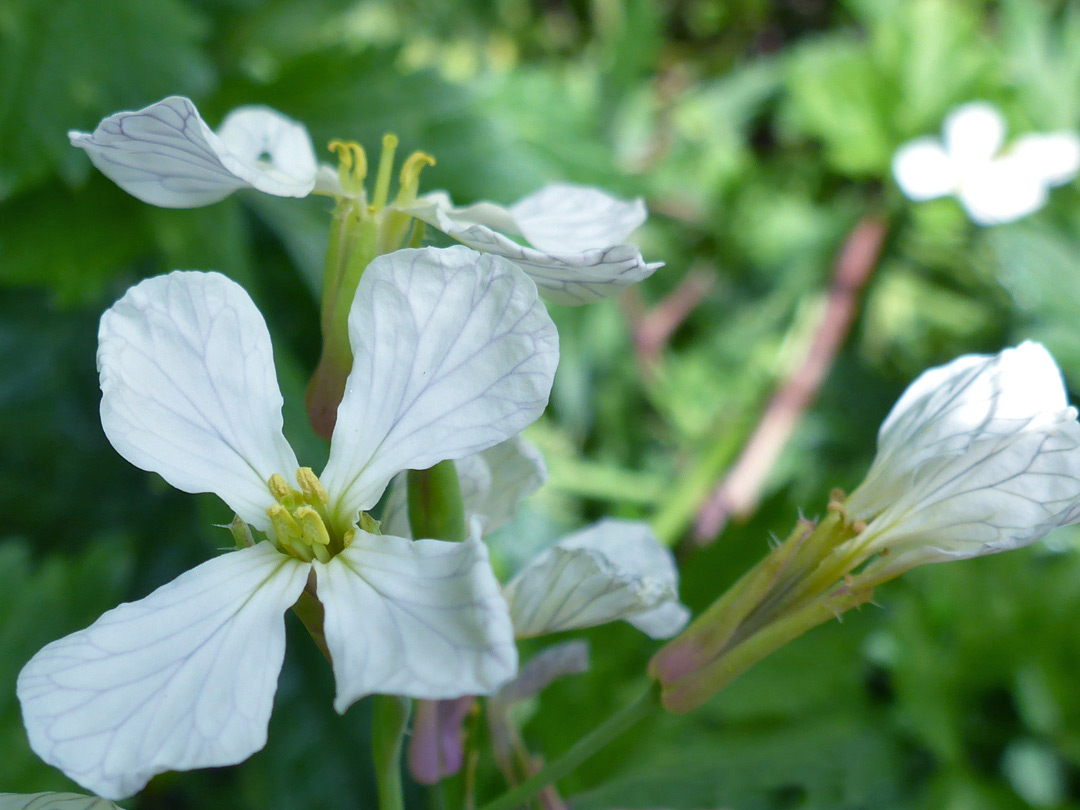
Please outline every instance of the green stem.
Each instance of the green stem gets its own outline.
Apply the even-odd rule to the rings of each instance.
[[[430,538],[458,542],[464,541],[467,535],[461,491],[454,461],[443,461],[426,470],[409,470],[408,475],[408,512],[413,538]]]
[[[637,697],[579,740],[568,750],[538,773],[526,780],[497,799],[483,806],[480,810],[508,810],[523,805],[543,789],[569,774],[619,736],[653,712],[658,705],[658,693],[655,686],[651,686]]]
[[[372,752],[380,810],[404,810],[401,769],[401,756],[404,737],[411,708],[411,701],[406,697],[377,694],[374,698],[372,724]]]

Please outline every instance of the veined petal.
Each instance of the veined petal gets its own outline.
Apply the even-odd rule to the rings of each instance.
[[[588,627],[624,618],[652,637],[668,637],[676,634],[686,623],[689,613],[678,601],[678,574],[671,553],[658,543],[647,524],[614,520],[604,520],[555,544],[518,573],[503,589],[518,638]]]
[[[900,498],[911,487],[911,476],[920,466],[935,458],[962,454],[975,442],[1011,435],[1057,421],[1068,409],[1062,374],[1047,350],[1039,343],[1027,342],[994,355],[967,355],[923,373],[904,392],[884,421],[878,435],[878,452],[863,484],[848,498],[847,507],[852,516],[867,521]]]
[[[497,705],[498,710],[508,710],[512,705],[535,697],[557,679],[570,675],[586,672],[589,668],[589,644],[582,640],[571,640],[549,646],[534,656],[522,666],[518,674],[499,689],[490,702]]]
[[[50,644],[37,653],[19,674],[17,692],[31,746],[40,757],[86,788],[111,800],[126,797],[141,789],[151,777],[164,771],[227,765],[242,761],[265,745],[267,726],[284,653],[284,611],[298,599],[310,567],[281,554],[266,542],[254,547],[226,554],[188,571],[143,599],[111,609],[89,627]]]
[[[1080,135],[1074,132],[1063,131],[1043,134],[1029,134],[1017,138],[1008,151],[1008,155],[1027,167],[1034,175],[1050,186],[1057,186],[1071,181],[1080,169]]]
[[[104,431],[115,449],[136,467],[158,473],[172,485],[187,492],[215,492],[244,520],[262,530],[268,525],[266,510],[274,502],[266,483],[275,472],[291,478],[297,468],[297,459],[282,433],[282,400],[275,374],[269,333],[258,309],[241,287],[218,273],[177,272],[140,282],[103,315],[99,330],[98,366],[102,391],[101,416]]]
[[[961,167],[962,172],[973,170],[987,163],[1001,150],[1005,137],[1006,125],[1003,117],[996,107],[986,102],[972,102],[955,109],[946,118],[943,129],[946,151],[956,166]]]
[[[1007,155],[995,159],[963,177],[957,191],[957,196],[970,217],[978,225],[989,226],[1011,222],[1029,215],[1045,205],[1048,199],[1048,186],[1045,178],[1024,159],[1015,155]]]
[[[1043,428],[983,439],[971,445],[963,454],[933,459],[914,473],[910,489],[869,524],[859,541],[875,552],[888,548],[890,555],[881,558],[876,567],[902,566],[985,555],[1030,544],[1058,527],[1080,519],[1080,427],[1071,408]]]
[[[228,130],[223,129],[227,142],[209,128],[190,99],[173,95],[141,110],[116,113],[104,119],[92,133],[70,131],[71,144],[85,150],[95,166],[127,192],[150,204],[175,208],[197,207],[219,201],[236,190],[248,186],[279,196],[306,196],[315,183],[315,157],[304,127],[266,108],[241,108]],[[259,160],[265,150],[271,156],[269,161]]]
[[[910,142],[900,147],[893,157],[892,166],[893,174],[902,192],[910,199],[916,201],[923,201],[943,196],[951,193],[957,188],[958,176],[951,160],[938,140],[931,137],[923,137]]]
[[[412,206],[403,210],[435,227],[476,250],[500,256],[513,262],[532,277],[545,297],[555,303],[573,305],[589,303],[611,296],[654,273],[663,263],[645,263],[639,250],[635,245],[603,243],[581,248],[580,240],[590,232],[608,236],[623,229],[636,218],[634,203],[612,203],[619,215],[614,225],[602,225],[587,219],[571,230],[565,243],[554,238],[553,222],[563,221],[564,212],[549,220],[534,210],[531,198],[524,199],[526,222],[520,224],[515,215],[487,202],[465,208],[454,208],[444,193],[423,196]],[[522,245],[498,231],[527,236],[522,225],[527,225],[550,249]],[[616,204],[632,207],[629,211],[621,210]]]
[[[458,459],[455,463],[461,488],[466,522],[471,523],[473,517],[483,517],[485,532],[493,532],[510,520],[523,499],[537,490],[547,478],[546,466],[538,450],[528,442],[517,436],[477,454]],[[382,519],[382,528],[385,533],[405,537],[412,537],[408,519],[406,474],[402,473],[395,477],[391,483]]]
[[[305,127],[289,118],[269,108],[261,106],[246,106],[235,109],[227,115],[218,130],[218,136],[228,151],[223,160],[230,169],[254,188],[276,196],[303,197],[310,193],[314,187],[318,168],[313,144]]]
[[[425,469],[445,459],[459,459],[509,439],[537,418],[546,406],[558,357],[558,335],[530,280],[512,265],[496,257],[482,256],[462,246],[445,249],[403,250],[376,258],[363,274],[348,321],[354,362],[338,412],[328,463],[321,480],[330,494],[334,519],[345,525],[353,523],[359,511],[375,505],[392,476],[404,469]]]
[[[647,211],[642,198],[628,201],[615,198],[596,188],[567,184],[551,184],[515,203],[509,210],[526,240],[534,247],[543,251],[565,253],[578,252],[620,244],[647,219]]]
[[[30,794],[0,793],[0,810],[121,810],[117,805],[102,798],[73,793],[59,792],[43,792]]]
[[[361,697],[370,694],[394,694],[429,699],[444,699],[492,692],[516,672],[517,657],[509,615],[489,563],[487,552],[475,529],[471,538],[462,543],[407,539],[358,531],[350,546],[327,563],[314,563],[318,580],[317,594],[325,609],[324,629],[337,683],[336,710],[341,713]]]

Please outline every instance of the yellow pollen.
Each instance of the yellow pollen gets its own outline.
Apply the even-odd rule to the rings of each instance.
[[[294,499],[297,493],[289,486],[281,474],[276,473],[271,476],[268,482],[269,489],[274,498],[280,503]]]
[[[305,501],[310,504],[326,504],[328,501],[328,496],[325,489],[311,468],[307,467],[300,467],[297,472],[297,480],[301,488]]]
[[[304,541],[310,545],[328,546],[330,542],[330,537],[321,517],[311,506],[302,506],[296,510],[294,517],[300,527]]]

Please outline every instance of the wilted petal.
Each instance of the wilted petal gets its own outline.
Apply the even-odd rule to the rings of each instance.
[[[425,469],[445,459],[459,459],[507,440],[539,417],[546,405],[558,359],[558,335],[529,278],[507,262],[460,247],[442,249],[403,250],[376,258],[364,273],[350,313],[349,326],[354,362],[338,412],[329,459],[322,480],[333,500],[330,506],[341,523],[351,523],[360,510],[374,506],[392,476],[404,469]]]
[[[85,150],[97,168],[127,192],[152,205],[180,208],[195,207],[217,202],[238,189],[250,186],[278,196],[307,196],[315,183],[315,157],[304,127],[266,108],[243,108],[226,133],[228,141],[212,132],[189,99],[174,95],[138,111],[116,113],[104,119],[92,133],[69,131],[70,143]],[[266,151],[270,160],[259,160]]]
[[[1044,134],[1030,134],[1019,137],[1008,150],[1010,156],[1017,160],[1043,182],[1051,186],[1061,185],[1072,180],[1080,169],[1080,135],[1074,132],[1056,132]]]
[[[570,675],[586,672],[589,667],[589,647],[587,642],[580,640],[574,640],[551,645],[543,650],[528,661],[514,678],[503,685],[491,699],[491,703],[496,704],[499,710],[504,710],[515,704],[535,697],[557,679]]]
[[[1014,434],[983,439],[969,446],[963,454],[934,459],[914,473],[910,489],[870,523],[860,541],[876,552],[888,548],[890,555],[879,559],[878,567],[902,570],[914,564],[979,556],[1020,547],[1034,542],[1060,526],[1078,520],[1077,508],[1080,503],[1080,424],[1070,408],[1052,424]]]
[[[164,771],[227,765],[242,761],[263,746],[284,651],[284,611],[297,600],[310,568],[280,553],[267,542],[251,548],[229,553],[194,568],[141,600],[109,610],[90,627],[45,646],[19,673],[17,692],[31,746],[40,757],[88,789],[113,800],[134,794],[153,776]]]
[[[588,627],[624,618],[653,637],[668,637],[678,632],[686,622],[689,612],[678,603],[678,574],[671,553],[658,543],[647,524],[614,520],[606,520],[560,541],[539,556],[514,577],[504,590],[517,635],[523,637]],[[669,604],[677,606],[658,615],[655,610]]]
[[[477,700],[471,695],[455,699],[433,701],[423,700],[417,701],[411,736],[409,740],[408,757],[409,772],[416,781],[422,784],[432,785],[458,772],[464,763],[464,734],[463,723]]]
[[[101,418],[106,435],[117,451],[136,467],[161,474],[171,485],[188,492],[215,492],[244,520],[262,530],[268,525],[266,510],[273,502],[266,482],[276,473],[291,477],[297,469],[296,457],[282,434],[282,400],[275,374],[269,333],[258,309],[241,287],[218,273],[177,272],[140,282],[102,316],[99,332],[98,366],[102,391]]]
[[[460,485],[467,524],[476,516],[484,518],[484,532],[493,532],[509,521],[523,499],[537,490],[546,480],[547,470],[542,457],[535,447],[520,437],[515,437],[479,453],[459,459],[455,463]],[[395,477],[390,486],[382,519],[384,533],[407,537],[412,536],[408,520],[407,495],[407,476],[403,473]]]
[[[476,694],[489,694],[514,674],[518,662],[512,627],[484,546],[476,533],[463,543],[407,539],[358,531],[351,545],[327,563],[315,563],[318,597],[325,608],[324,628],[337,682],[336,710],[343,713],[354,701],[368,694],[392,694],[431,699],[452,698]]]
[[[904,392],[882,424],[878,438],[878,452],[863,484],[848,498],[847,507],[852,516],[866,521],[902,497],[909,490],[913,473],[931,459],[964,453],[975,442],[1011,435],[1059,420],[1068,408],[1062,375],[1050,354],[1040,343],[1027,342],[994,355],[966,355],[922,373]]]
[[[404,210],[476,250],[501,256],[512,261],[532,277],[545,297],[556,303],[573,305],[589,303],[612,295],[652,274],[663,263],[645,263],[637,246],[610,242],[611,235],[625,231],[644,209],[636,202],[628,203],[610,198],[594,189],[568,196],[558,190],[574,187],[552,186],[526,199],[509,211],[488,203],[456,209],[444,193],[426,195]],[[526,228],[545,244],[532,247],[520,244],[503,234],[521,235],[531,240]],[[553,196],[559,198],[560,207],[549,216],[536,209],[535,202],[552,201]],[[584,245],[590,233],[605,237],[603,242]],[[567,228],[565,241],[555,234],[561,224]],[[601,223],[596,218],[606,213],[614,218]],[[608,202],[601,206],[596,195],[602,195]],[[581,218],[573,223],[575,209]],[[518,218],[519,211],[524,211],[524,222]]]
[[[892,171],[900,189],[910,200],[923,201],[943,196],[951,193],[957,188],[958,176],[950,158],[936,138],[927,137],[917,139],[903,146],[895,153],[892,163]]]
[[[943,128],[946,151],[956,166],[965,172],[981,166],[991,160],[1001,149],[1005,139],[1006,125],[1003,117],[996,107],[986,102],[973,102],[959,107],[947,116]]]

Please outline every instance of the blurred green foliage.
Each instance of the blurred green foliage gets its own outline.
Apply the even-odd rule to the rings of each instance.
[[[1080,5],[1050,0],[605,0],[405,2],[386,0],[5,0],[0,10],[0,505],[0,789],[24,792],[73,788],[31,755],[19,722],[13,682],[20,667],[42,644],[85,625],[118,600],[137,598],[226,545],[224,506],[175,492],[129,466],[110,449],[98,426],[94,342],[97,316],[135,280],[178,267],[221,270],[247,286],[270,321],[286,403],[286,429],[302,457],[317,463],[326,450],[306,426],[301,394],[318,352],[317,301],[328,204],[241,194],[207,210],[152,210],[118,190],[65,141],[68,128],[92,129],[102,116],[174,94],[192,95],[212,125],[239,103],[266,103],[306,123],[320,149],[331,137],[356,138],[371,150],[386,130],[439,159],[423,180],[464,202],[485,198],[509,202],[551,180],[563,179],[645,197],[653,214],[639,236],[646,257],[668,265],[621,301],[554,311],[564,352],[549,415],[529,433],[548,455],[553,480],[494,541],[499,565],[507,571],[567,530],[603,515],[663,520],[666,541],[679,544],[699,496],[732,462],[771,391],[802,358],[845,235],[868,213],[887,218],[889,235],[850,336],[817,400],[769,478],[760,510],[703,550],[680,544],[686,603],[699,610],[763,553],[770,533],[785,534],[798,512],[820,513],[830,487],[855,485],[873,452],[875,429],[904,384],[928,365],[1032,337],[1045,341],[1080,392],[1079,199],[1075,184],[1055,191],[1050,206],[1023,222],[980,231],[953,200],[906,204],[888,176],[891,154],[908,138],[937,132],[949,108],[976,98],[1000,104],[1014,132],[1080,127]],[[1042,548],[912,573],[878,594],[880,605],[812,633],[757,667],[698,713],[649,720],[563,783],[579,807],[874,808],[1080,808],[1079,560],[1069,531]],[[236,768],[161,776],[127,808],[333,808],[374,805],[367,753],[368,705],[333,714],[331,673],[298,626],[290,642],[266,749]],[[555,755],[635,691],[654,645],[626,626],[589,631],[595,670],[552,686],[524,728],[536,753]],[[713,284],[647,370],[635,355],[634,316],[674,291],[692,269]],[[495,796],[500,780],[486,761],[478,774],[481,796]]]

